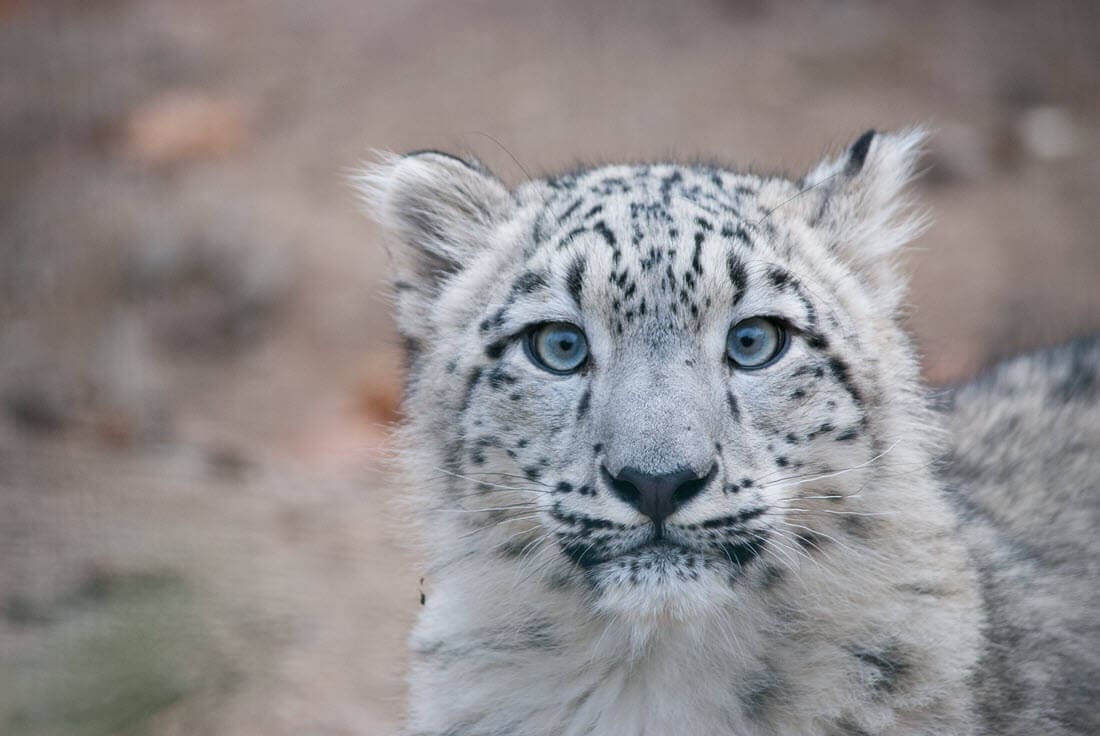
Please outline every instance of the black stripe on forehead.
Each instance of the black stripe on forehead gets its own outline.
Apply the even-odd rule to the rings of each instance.
[[[570,295],[573,300],[579,308],[581,305],[581,300],[587,263],[586,259],[582,256],[577,256],[569,267],[566,278],[566,285]]]
[[[728,257],[728,272],[734,289],[733,304],[738,304],[743,297],[747,287],[747,272],[744,264],[736,254],[731,253]]]
[[[792,293],[797,297],[802,304],[806,314],[806,324],[811,327],[817,327],[817,311],[815,305],[808,295],[801,281],[789,271],[779,266],[773,266],[768,267],[767,273],[768,281],[781,292]]]
[[[506,320],[508,311],[513,305],[518,297],[548,287],[548,281],[544,274],[529,270],[523,272],[512,282],[507,296],[502,306],[491,316],[483,319],[479,326],[479,332],[486,333],[494,328],[500,329]]]
[[[749,249],[753,249],[754,243],[747,229],[741,224],[735,225],[727,223],[722,228],[720,233],[723,238],[735,240],[735,241]]]
[[[562,225],[583,203],[583,198],[577,198],[568,208],[557,217],[557,222]]]
[[[514,281],[510,290],[509,298],[509,302],[513,301],[515,297],[521,294],[528,294],[547,286],[547,281],[545,275],[532,271],[525,271]]]

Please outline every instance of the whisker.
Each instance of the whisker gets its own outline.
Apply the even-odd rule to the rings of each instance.
[[[472,483],[511,490],[521,490],[515,487],[494,483],[451,471],[443,468],[433,467],[432,469],[447,476],[453,477],[468,481]],[[539,484],[550,488],[548,484]]]
[[[888,517],[897,516],[896,512],[890,512],[886,511],[880,512],[865,512],[845,510],[820,509],[789,506],[782,506],[778,508],[785,510],[790,510],[805,513],[821,513],[844,516],[879,517]]]
[[[754,229],[758,227],[776,211],[782,207],[832,180],[843,172],[843,168],[809,186],[803,188],[787,199],[782,201],[774,207],[769,210],[758,220],[751,225]]]
[[[467,508],[455,509],[435,509],[436,512],[449,513],[485,513],[501,511],[507,511],[517,509],[537,509],[538,505],[528,502],[496,507],[488,507],[481,509],[471,509]]]
[[[476,480],[476,476],[495,476],[515,479],[552,489],[553,485],[534,479],[532,479],[525,475],[500,471],[484,471],[468,470],[458,476],[472,481],[479,482],[482,481]],[[435,468],[435,469],[454,474],[453,471],[447,471],[444,469]]]
[[[764,483],[762,487],[769,487],[782,483],[785,485],[800,485],[838,476],[868,467],[883,457],[897,447],[901,440],[899,439],[894,442],[890,447],[869,459],[859,464],[842,469],[825,473],[810,477],[804,477],[801,475],[788,476],[769,483]],[[804,478],[801,480],[797,480],[791,483],[783,483],[784,481],[796,478]]]
[[[493,522],[494,523],[478,527],[468,532],[459,535],[456,539],[465,539],[474,535],[488,533],[497,527],[511,522],[522,521],[539,518],[540,514],[538,511],[533,513],[524,514],[513,516]]]

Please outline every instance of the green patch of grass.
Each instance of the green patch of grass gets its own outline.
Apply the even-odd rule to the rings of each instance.
[[[73,594],[50,606],[24,633],[35,641],[28,654],[18,659],[0,656],[0,669],[6,670],[0,690],[0,732],[14,736],[97,736],[139,734],[150,717],[193,693],[209,678],[219,676],[217,654],[205,633],[194,594],[181,578],[163,573],[112,577],[98,574]]]

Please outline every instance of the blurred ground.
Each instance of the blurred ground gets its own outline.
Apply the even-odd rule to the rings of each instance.
[[[960,379],[996,357],[1100,327],[1100,6],[1090,2],[827,2],[553,3],[169,0],[69,2],[0,1],[0,732],[7,734],[376,734],[394,727],[401,711],[403,638],[418,603],[418,574],[406,527],[386,505],[397,487],[385,477],[386,425],[395,417],[399,359],[379,288],[383,265],[377,230],[359,216],[345,174],[374,149],[444,148],[476,153],[507,180],[584,160],[715,155],[732,163],[805,170],[825,149],[838,150],[865,129],[925,123],[937,131],[918,193],[937,220],[909,257],[914,275],[911,321],[934,383]]]

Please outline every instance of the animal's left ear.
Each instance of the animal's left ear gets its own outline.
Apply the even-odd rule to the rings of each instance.
[[[894,271],[891,258],[904,245],[919,235],[925,224],[925,218],[914,212],[905,190],[915,172],[925,134],[922,130],[912,129],[895,133],[880,134],[872,130],[859,137],[842,156],[822,162],[804,178],[803,186],[818,191],[817,196],[808,198],[816,208],[810,215],[810,223],[824,235],[827,245],[835,254],[869,279],[872,285],[898,291],[903,284]]]

